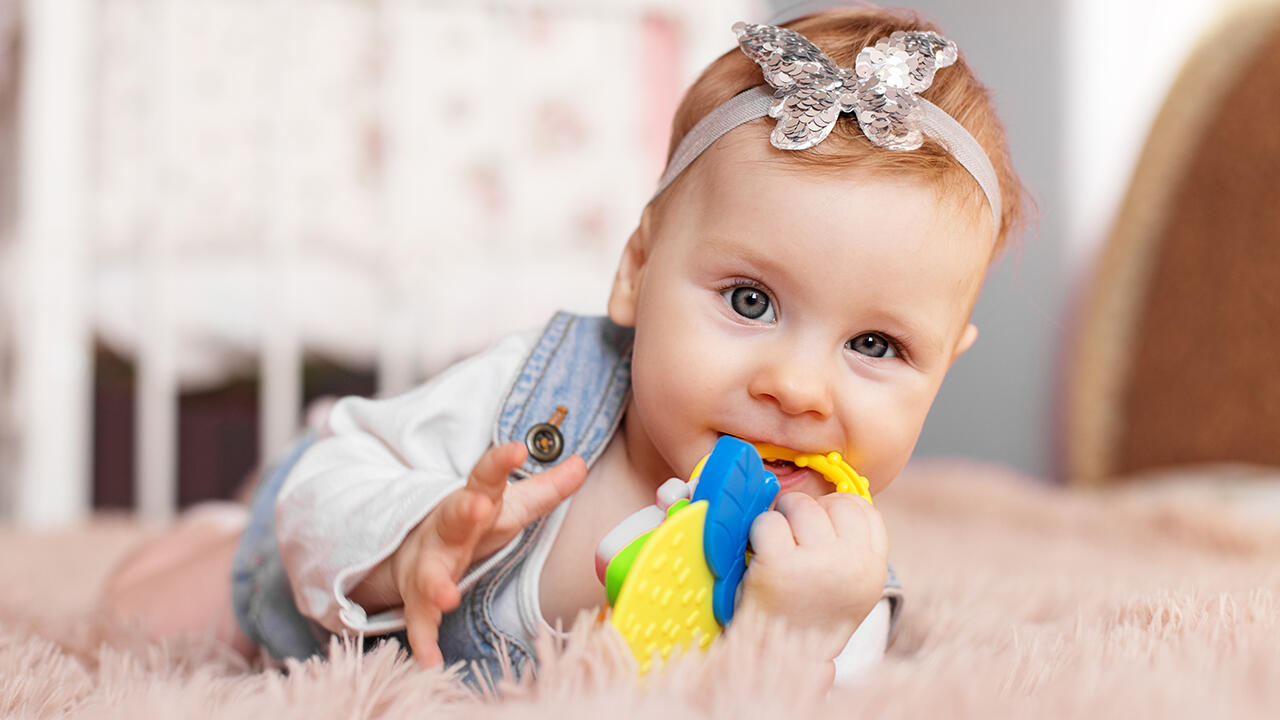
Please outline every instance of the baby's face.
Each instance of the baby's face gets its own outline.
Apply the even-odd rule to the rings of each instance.
[[[967,320],[991,254],[991,221],[939,200],[936,189],[912,179],[890,181],[865,174],[800,171],[767,160],[772,150],[756,128],[743,127],[718,141],[690,171],[674,197],[634,235],[624,255],[609,307],[614,321],[635,327],[633,392],[623,427],[632,463],[659,482],[670,476],[686,477],[722,433],[808,452],[838,451],[871,482],[873,493],[887,486],[906,463],[946,370],[977,334]],[[833,489],[814,472],[776,466],[783,489],[821,495]]]

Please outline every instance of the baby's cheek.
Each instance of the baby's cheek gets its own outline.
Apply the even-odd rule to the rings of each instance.
[[[879,413],[880,422],[872,422],[860,427],[857,434],[858,446],[847,458],[854,469],[867,478],[873,496],[888,487],[903,469],[913,452],[924,420]]]
[[[888,487],[903,469],[910,458],[915,446],[915,437],[913,434],[910,438],[898,440],[898,444],[887,446],[882,456],[874,468],[869,468],[864,474],[868,479],[871,492],[873,496]]]

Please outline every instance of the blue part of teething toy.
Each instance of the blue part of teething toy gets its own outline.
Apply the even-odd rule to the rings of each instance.
[[[707,563],[715,579],[712,605],[717,622],[724,626],[731,620],[738,586],[746,569],[746,549],[750,528],[755,518],[769,508],[781,488],[773,473],[765,471],[760,456],[752,445],[737,438],[724,436],[717,441],[702,470],[691,502],[709,501],[704,534],[704,552]]]

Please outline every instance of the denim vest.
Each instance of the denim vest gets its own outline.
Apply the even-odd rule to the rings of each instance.
[[[549,322],[506,396],[494,428],[494,444],[519,441],[529,446],[529,458],[512,475],[511,482],[542,472],[570,455],[580,455],[590,467],[599,457],[618,427],[629,394],[632,332],[601,317],[583,317],[560,312]],[[274,504],[285,477],[314,437],[309,433],[278,463],[266,472],[252,502],[249,521],[233,564],[233,607],[242,630],[277,659],[302,658],[327,652],[329,632],[300,614],[295,604],[274,535]],[[479,676],[501,677],[505,665],[519,677],[534,661],[533,638],[504,629],[494,620],[495,601],[516,581],[530,550],[545,531],[546,518],[534,522],[492,560],[463,594],[459,607],[442,618],[438,640],[446,665],[463,661],[463,678],[475,683]],[[895,621],[902,593],[891,568],[884,593],[892,603]],[[408,649],[404,631],[367,640],[366,645],[394,636]]]

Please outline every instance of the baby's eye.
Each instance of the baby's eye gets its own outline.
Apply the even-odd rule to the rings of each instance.
[[[889,340],[879,333],[865,333],[848,341],[845,346],[850,349],[873,358],[895,357],[897,353]]]
[[[746,318],[766,322],[772,322],[776,319],[774,309],[770,298],[764,291],[752,286],[741,285],[723,290],[721,294],[736,313]]]

